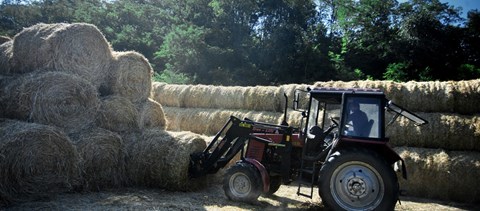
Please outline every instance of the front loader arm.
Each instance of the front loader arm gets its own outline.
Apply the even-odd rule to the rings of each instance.
[[[203,176],[207,174],[211,174],[215,173],[220,169],[226,166],[231,159],[239,152],[244,149],[245,144],[250,140],[253,139],[260,142],[267,143],[272,143],[269,140],[259,137],[251,135],[254,131],[254,127],[258,129],[260,127],[274,128],[283,131],[286,129],[291,127],[279,125],[274,125],[265,123],[255,122],[247,119],[245,120],[241,120],[237,117],[231,116],[220,131],[219,131],[211,142],[204,151],[191,154],[190,157],[190,162],[189,171],[190,177],[194,178]]]

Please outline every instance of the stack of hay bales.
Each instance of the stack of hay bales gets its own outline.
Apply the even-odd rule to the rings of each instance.
[[[480,79],[467,81],[427,82],[410,82],[400,83],[389,81],[358,81],[344,82],[340,81],[316,82],[312,87],[371,88],[375,88],[384,91],[388,99],[428,120],[429,124],[419,127],[415,126],[412,122],[404,118],[400,118],[393,124],[386,128],[387,137],[390,137],[390,143],[406,161],[407,169],[412,169],[411,176],[408,180],[401,180],[401,187],[407,190],[410,195],[422,197],[426,196],[438,199],[472,203],[480,203],[480,192],[477,188],[480,182],[480,144]],[[287,94],[291,102],[295,89],[307,90],[308,85],[297,85],[293,84],[274,87],[232,87],[197,85],[172,85],[161,83],[153,83],[153,97],[164,106],[165,114],[169,120],[167,128],[181,131],[186,130],[209,135],[213,135],[219,131],[230,115],[266,122],[280,124],[283,118],[282,111],[284,104],[283,93]],[[300,113],[289,111],[289,123],[294,126],[299,126],[301,119]],[[447,175],[449,180],[459,180],[442,186],[436,175]],[[387,121],[393,116],[387,115]]]
[[[0,205],[13,202],[20,198],[27,199],[59,192],[78,190],[99,190],[134,185],[182,190],[188,189],[188,169],[189,153],[205,149],[205,140],[192,134],[180,135],[164,132],[167,122],[161,105],[150,98],[152,69],[147,59],[137,52],[114,52],[102,33],[93,25],[80,23],[64,24],[38,24],[24,29],[13,38],[0,45],[0,119],[0,150]],[[142,162],[161,163],[150,167],[150,171],[129,170],[128,167],[137,169]],[[137,177],[148,178],[148,182],[137,182]]]

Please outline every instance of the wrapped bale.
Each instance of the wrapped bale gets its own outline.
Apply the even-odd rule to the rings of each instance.
[[[4,119],[0,119],[0,199],[5,203],[11,203],[17,201],[29,200],[41,197],[46,197],[52,194],[74,190],[80,183],[81,176],[79,166],[80,158],[74,147],[67,136],[59,128],[33,123],[28,123]]]
[[[124,144],[121,136],[113,132],[100,128],[92,127],[71,135],[70,136],[72,141],[82,159],[83,176],[85,183],[84,189],[97,191],[107,188],[115,188],[120,187],[126,182],[125,163],[126,154]]]
[[[425,119],[430,123],[419,127],[414,125],[412,121],[402,117],[398,119],[391,125],[386,128],[386,133],[387,137],[390,137],[390,143],[395,146],[405,146],[431,148],[441,148],[451,150],[467,150],[480,151],[480,116],[469,116],[446,113],[415,113]],[[392,115],[387,115],[386,120],[391,119]]]
[[[241,119],[248,118],[254,121],[256,121],[274,124],[280,124],[283,120],[283,113],[260,111],[232,110],[206,109],[202,108],[188,108],[164,107],[165,114],[168,120],[168,124],[167,129],[174,131],[190,131],[196,133],[210,135],[215,135],[223,126],[227,122],[232,115]],[[301,114],[300,112],[289,111],[287,119],[288,123],[292,126],[300,126]],[[192,122],[208,122],[208,124],[192,124]]]
[[[12,61],[13,53],[12,55],[13,49],[13,41],[8,41],[0,45],[0,75],[11,75],[11,69],[13,65],[13,59]]]
[[[139,124],[138,126],[139,118],[139,113],[136,107],[131,101],[126,98],[112,95],[101,99],[100,108],[98,114],[96,118],[96,125],[102,128],[116,132],[124,132],[135,131],[139,130]]]
[[[6,85],[3,91],[4,96],[0,98],[0,103],[5,111],[4,116],[10,118],[56,126],[63,128],[68,133],[75,132],[87,127],[92,124],[99,106],[99,102],[96,89],[87,81],[77,76],[59,72],[34,72],[34,73],[22,75]]]
[[[45,69],[72,73],[76,74],[90,82],[98,88],[105,82],[105,78],[112,58],[110,45],[96,26],[89,24],[82,23],[66,24],[62,23],[58,24],[43,24],[41,23],[24,29],[14,37],[13,48],[13,56],[15,63],[13,70],[17,73],[24,73],[33,71],[39,69]]]
[[[136,105],[139,112],[139,120],[138,124],[140,129],[150,129],[154,128],[165,129],[167,125],[167,121],[165,117],[164,111],[162,106],[158,103],[152,99],[149,98],[148,100],[142,103],[139,103]]]
[[[406,190],[408,195],[425,198],[429,198],[466,203],[472,203],[476,204],[480,202],[480,191],[478,188],[480,184],[480,153],[476,152],[462,151],[446,151],[439,149],[413,148],[406,147],[394,148],[405,161],[408,174],[408,180],[401,179],[399,180],[401,188]]]
[[[111,94],[124,97],[135,103],[147,100],[152,90],[152,84],[151,79],[153,72],[151,65],[145,57],[139,53],[131,51],[126,52],[113,52],[113,61],[109,71],[108,84]]]
[[[152,129],[148,130],[144,130],[140,136],[136,141],[130,139],[131,143],[128,143],[127,174],[134,185],[150,187],[164,188],[170,190],[188,191],[197,189],[202,187],[206,184],[204,178],[192,180],[188,175],[189,162],[191,153],[201,151],[206,148],[206,143],[200,136],[189,132],[168,132],[161,130]]]

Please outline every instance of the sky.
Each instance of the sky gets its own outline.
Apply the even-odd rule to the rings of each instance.
[[[447,3],[452,6],[457,7],[462,7],[461,16],[461,17],[466,18],[468,11],[472,10],[473,9],[478,9],[480,12],[480,0],[440,0],[440,2],[445,3]],[[404,2],[408,0],[406,0],[399,0],[399,2]]]

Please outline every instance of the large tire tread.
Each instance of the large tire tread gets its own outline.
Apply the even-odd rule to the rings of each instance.
[[[330,181],[336,169],[337,168],[342,166],[342,164],[354,161],[359,161],[368,164],[378,172],[383,179],[384,191],[383,197],[379,205],[375,207],[359,207],[358,210],[393,210],[398,199],[399,193],[399,188],[397,176],[390,165],[386,161],[384,157],[373,151],[365,148],[355,148],[347,148],[336,151],[328,158],[320,170],[319,179],[319,193],[324,205],[334,210],[355,210],[357,209],[343,207],[336,201],[330,188],[331,186]]]
[[[261,179],[261,176],[259,172],[256,167],[249,163],[243,161],[235,163],[236,164],[227,169],[224,179],[223,184],[223,188],[228,199],[235,201],[239,201],[243,202],[254,203],[262,192],[263,183]],[[240,175],[240,177],[249,178],[246,180],[250,183],[250,188],[248,192],[244,194],[240,194],[235,192],[234,187],[231,187],[233,177],[236,177]]]

